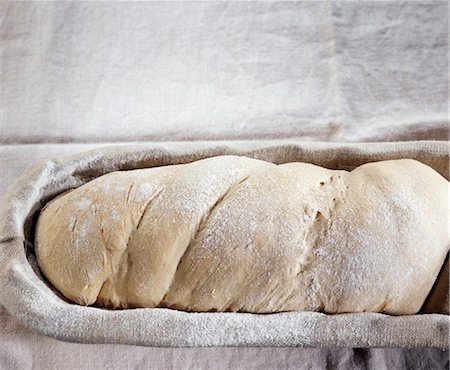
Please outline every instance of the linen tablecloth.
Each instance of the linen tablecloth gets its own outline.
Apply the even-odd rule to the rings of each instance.
[[[162,2],[142,3],[96,2],[36,3],[0,2],[0,51],[1,193],[27,167],[39,159],[76,152],[108,143],[130,141],[301,138],[305,140],[340,141],[448,140],[448,4],[444,1],[308,1],[302,2]],[[225,348],[168,349],[118,345],[87,345],[64,343],[34,333],[1,308],[0,315],[0,368],[12,369],[169,368],[371,368],[375,369],[408,367],[430,369],[448,367],[448,350],[431,349],[369,349]]]

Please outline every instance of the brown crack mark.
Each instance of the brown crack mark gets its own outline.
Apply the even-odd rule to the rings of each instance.
[[[100,219],[100,227],[99,229],[100,239],[105,249],[109,254],[111,256],[113,255],[113,251],[111,247],[108,242],[108,239],[105,232],[102,222],[102,218],[100,214],[99,213],[98,205],[96,204],[92,207],[93,215],[93,216]]]
[[[135,183],[131,182],[128,188],[126,198],[126,202],[127,206],[129,204],[129,200],[130,194],[132,190],[133,186],[134,188],[134,184]]]
[[[103,283],[100,289],[95,301],[95,304],[104,307],[109,307],[110,303],[111,303],[109,299],[106,297],[100,298],[100,294],[102,291],[105,285],[109,280],[110,279],[106,279]]]
[[[144,217],[144,216],[148,209],[151,203],[164,189],[165,188],[160,188],[160,189],[156,191],[153,195],[147,202],[144,207],[144,209],[141,214],[134,230],[131,231],[128,238],[125,249],[128,249],[130,241],[130,240],[133,235],[139,228]]]
[[[100,234],[100,238],[102,243],[104,246],[105,250],[109,255],[111,258],[113,254],[113,250],[108,242],[107,243],[108,238],[106,237],[104,227],[101,225],[99,230]]]
[[[54,213],[56,214],[60,211],[61,211],[62,208],[64,204],[62,203],[60,203]]]
[[[102,285],[103,286],[108,280],[113,281],[119,270],[119,266],[123,266],[125,264],[121,263],[122,259],[126,259],[127,270],[124,277],[125,282],[124,286],[128,286],[129,276],[128,271],[131,263],[130,258],[130,252],[131,248],[130,243],[132,237],[138,230],[141,225],[142,221],[152,202],[164,189],[164,187],[162,187],[155,192],[151,198],[147,201],[136,225],[136,226],[130,233],[125,247],[117,257],[118,262],[114,269],[112,266],[111,272],[105,280]],[[126,289],[127,294],[126,296],[126,300],[121,302],[126,308],[128,304],[128,289]],[[108,249],[105,244],[105,250],[109,250]],[[107,297],[103,299],[108,299]],[[100,294],[101,288],[99,292]],[[98,294],[97,299],[98,301]],[[100,229],[103,230],[103,228]]]
[[[97,295],[93,303],[99,303],[99,296],[105,284],[108,282],[113,269],[112,263],[113,253],[113,248],[109,245],[107,236],[106,235],[105,230],[101,222],[102,218],[99,212],[98,205],[94,204],[91,209],[92,213],[95,218],[99,217],[100,220],[99,235],[100,240],[104,248],[102,249],[103,261],[103,265],[105,270],[109,270],[109,276],[106,278],[98,291]],[[103,305],[108,306],[109,299],[107,297],[103,299]]]
[[[386,307],[387,307],[391,300],[389,298],[389,293],[387,293],[384,298],[383,302],[380,307],[377,311],[378,312],[385,312]]]
[[[153,195],[147,202],[142,213],[141,214],[139,219],[134,230],[132,230],[129,236],[126,244],[126,248],[124,249],[119,257],[120,262],[124,257],[123,256],[125,252],[127,254],[125,255],[127,270],[125,274],[126,277],[124,286],[128,287],[129,283],[129,272],[132,262],[130,259],[130,254],[132,247],[130,244],[132,238],[139,229],[141,225],[142,221],[150,206],[154,199],[162,193],[165,187],[161,187],[160,189],[156,191]],[[127,287],[126,292],[126,298],[124,302],[125,305],[128,305],[128,297],[129,299],[128,293],[129,291]],[[122,266],[123,264],[118,263]],[[114,273],[117,274],[117,271]]]
[[[75,221],[72,226],[71,233],[73,233],[75,229],[78,222],[78,219],[76,215],[75,217]]]
[[[247,181],[250,176],[251,175],[248,175],[245,177],[237,183],[230,186],[217,200],[209,209],[206,214],[202,219],[200,223],[196,233],[193,239],[194,240],[202,229],[203,229],[207,221],[210,217],[212,213],[216,210],[223,201],[226,196],[233,190],[240,185],[246,181]]]
[[[243,179],[234,184],[231,184],[229,188],[225,191],[207,211],[205,216],[203,216],[198,225],[197,230],[186,248],[181,256],[174,274],[173,275],[171,282],[163,297],[157,305],[157,306],[164,305],[164,301],[172,286],[175,280],[179,268],[188,252],[205,226],[212,213],[217,209],[229,193],[243,183],[249,179],[250,175],[246,175]],[[211,276],[212,273],[207,276]]]
[[[151,197],[145,206],[143,211],[140,217],[136,227],[135,231],[137,231],[141,225],[141,223],[144,217],[152,202],[164,189],[165,188],[161,188]],[[128,244],[127,245],[128,247]]]

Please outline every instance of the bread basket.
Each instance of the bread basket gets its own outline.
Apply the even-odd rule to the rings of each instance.
[[[0,219],[0,303],[11,313],[35,331],[64,341],[88,343],[110,343],[173,347],[214,346],[303,346],[326,347],[448,347],[450,319],[446,314],[420,314],[408,316],[394,316],[372,313],[330,315],[312,312],[294,312],[270,314],[230,313],[191,313],[159,308],[112,310],[79,306],[69,302],[50,286],[39,272],[33,251],[34,226],[40,210],[48,201],[66,190],[77,187],[108,172],[182,163],[224,154],[242,155],[276,163],[307,162],[333,169],[351,169],[363,163],[388,159],[414,158],[430,166],[448,179],[449,163],[449,143],[435,141],[376,143],[324,143],[293,140],[268,141],[230,141],[142,143],[108,146],[75,155],[40,162],[28,169],[8,190],[2,200]]]

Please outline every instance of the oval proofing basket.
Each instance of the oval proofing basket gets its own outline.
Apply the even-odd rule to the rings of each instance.
[[[2,200],[0,219],[0,303],[11,313],[35,331],[61,340],[88,343],[112,343],[177,347],[206,346],[293,346],[340,347],[422,347],[429,346],[445,348],[449,345],[449,316],[441,314],[422,314],[407,316],[393,316],[371,313],[329,315],[311,312],[295,312],[272,314],[225,313],[191,313],[159,308],[112,310],[81,306],[70,303],[51,287],[41,275],[37,266],[33,250],[34,226],[40,210],[48,200],[69,189],[77,187],[108,172],[190,162],[199,159],[226,154],[241,155],[278,163],[298,161],[311,163],[334,169],[350,169],[367,162],[400,158],[414,158],[430,166],[448,179],[449,142],[360,143],[356,144],[310,143],[292,140],[277,141],[248,141],[149,143],[108,146],[76,155],[41,162],[28,169],[8,190]]]

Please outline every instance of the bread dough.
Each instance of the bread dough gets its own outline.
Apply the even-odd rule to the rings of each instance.
[[[372,311],[394,314],[414,314],[419,310],[433,285],[449,249],[449,182],[431,168],[415,160],[403,159],[364,164],[351,171],[331,170],[305,163],[289,163],[278,165],[250,158],[234,156],[218,156],[186,164],[108,173],[52,200],[43,209],[37,223],[35,246],[38,263],[45,276],[68,299],[79,304],[112,308],[165,307],[189,311],[231,311],[265,313],[299,310],[320,311],[331,313]]]

